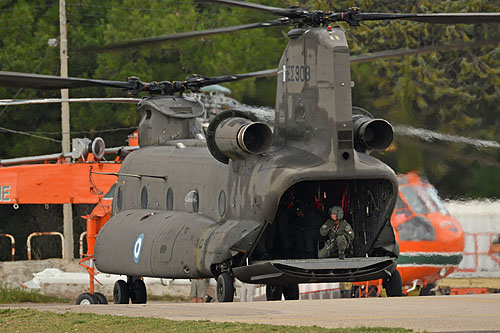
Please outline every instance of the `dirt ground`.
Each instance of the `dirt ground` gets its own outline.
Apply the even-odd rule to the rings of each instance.
[[[174,320],[209,320],[215,322],[239,322],[302,326],[318,326],[330,328],[347,327],[402,327],[419,331],[498,331],[500,327],[500,293],[479,295],[416,297],[384,298],[311,300],[266,302],[204,303],[197,304],[187,303],[170,303],[154,302],[144,305],[98,305],[84,306],[53,304],[26,304],[14,305],[2,304],[0,308],[9,308],[25,307],[33,309],[63,313],[70,312],[89,312],[125,316],[159,317]]]

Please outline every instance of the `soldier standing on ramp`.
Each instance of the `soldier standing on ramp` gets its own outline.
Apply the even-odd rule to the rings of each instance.
[[[350,253],[352,250],[354,238],[354,233],[352,228],[348,222],[343,219],[344,213],[342,208],[338,206],[334,206],[329,209],[330,217],[322,226],[320,229],[320,233],[323,237],[328,235],[328,238],[324,247],[318,251],[318,258],[338,257],[340,259],[345,259],[346,253]]]

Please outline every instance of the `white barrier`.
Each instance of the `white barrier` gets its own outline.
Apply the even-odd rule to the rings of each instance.
[[[445,205],[450,214],[456,218],[460,222],[465,235],[465,241],[464,258],[455,272],[448,277],[452,278],[473,278],[477,277],[500,278],[500,254],[494,250],[494,244],[500,236],[500,201],[447,201]]]

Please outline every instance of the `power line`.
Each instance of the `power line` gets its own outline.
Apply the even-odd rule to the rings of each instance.
[[[51,49],[52,48],[48,47],[43,57],[37,65],[33,71],[33,74],[37,72],[51,50]],[[23,90],[23,88],[19,88],[16,93],[12,99],[15,99],[19,93]],[[0,117],[1,117],[3,113],[7,110],[8,106],[7,104],[2,111],[0,113]]]
[[[97,130],[87,131],[72,131],[68,133],[72,135],[81,134],[85,134],[102,133],[113,132],[129,130],[135,130],[139,127],[135,126],[133,127],[129,127],[110,129]],[[60,135],[64,133],[62,132],[25,132],[28,133],[36,133],[48,135]]]
[[[29,133],[20,131],[18,131],[6,128],[0,127],[0,131],[5,132],[19,134],[33,137],[50,141],[58,142],[59,143],[63,141],[59,140],[42,136]]]
[[[65,134],[61,131],[57,132],[43,132],[37,131],[39,132],[27,131],[20,131],[2,127],[0,127],[0,131],[2,132],[18,134],[35,137],[41,139],[58,142],[61,142],[61,140],[54,139],[37,134],[52,135],[60,135]],[[122,128],[108,129],[88,131],[72,131],[66,134],[75,135],[90,134],[101,133],[105,133],[123,131],[137,130],[137,126],[132,127],[126,127]]]
[[[40,9],[54,7],[54,6],[58,6],[58,2],[50,4],[35,6],[25,6],[23,5],[22,9],[26,8],[33,9]],[[21,9],[18,7],[13,7],[15,8],[6,9],[2,9],[2,14],[8,12],[13,11],[17,9]]]

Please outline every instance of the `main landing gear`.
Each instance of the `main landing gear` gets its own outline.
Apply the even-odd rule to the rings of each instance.
[[[283,295],[286,300],[299,300],[299,284],[278,285],[268,284],[266,287],[266,299],[269,301],[281,300]],[[217,278],[217,284],[216,293],[218,302],[233,302],[234,298],[235,289],[233,276],[228,272],[222,272]]]
[[[235,290],[234,286],[233,279],[229,272],[222,272],[217,278],[217,284],[216,293],[218,302],[232,302],[234,298],[234,294]]]
[[[402,287],[402,279],[400,274],[398,270],[396,268],[392,274],[392,275],[383,279],[383,286],[386,290],[387,296],[390,297],[398,297],[403,296]]]
[[[147,302],[147,298],[146,287],[143,280],[140,278],[127,276],[127,282],[120,280],[116,281],[114,287],[113,292],[113,296],[114,304],[129,304],[131,300],[132,304],[144,304]]]

